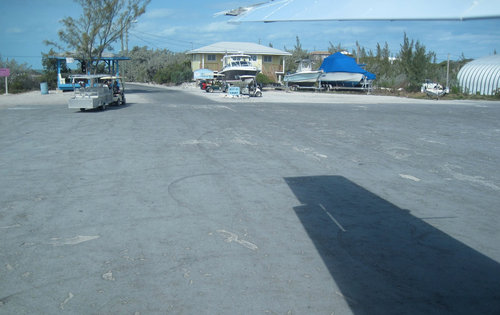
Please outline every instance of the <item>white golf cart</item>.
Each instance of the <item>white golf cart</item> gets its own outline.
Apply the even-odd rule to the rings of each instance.
[[[105,75],[76,75],[71,77],[74,91],[74,95],[68,101],[68,108],[74,108],[83,111],[90,109],[99,108],[103,110],[109,105],[113,104],[118,105],[125,104],[125,97],[123,79],[120,77]]]

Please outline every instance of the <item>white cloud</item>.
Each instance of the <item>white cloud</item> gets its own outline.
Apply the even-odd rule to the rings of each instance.
[[[226,22],[214,22],[200,27],[202,31],[209,32],[224,32],[231,31],[237,28],[238,26],[239,25],[230,24]]]
[[[4,31],[7,33],[12,34],[16,34],[23,33],[24,31],[24,30],[18,27],[10,27],[12,28],[8,28]]]
[[[163,8],[159,9],[154,9],[150,11],[146,11],[145,18],[152,19],[159,19],[171,17],[175,15],[175,11],[171,9],[166,8]]]
[[[159,36],[172,36],[181,34],[184,31],[185,27],[177,26],[169,26],[165,27],[158,32],[154,32]]]

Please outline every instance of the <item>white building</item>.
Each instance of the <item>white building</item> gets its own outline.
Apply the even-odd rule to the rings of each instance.
[[[459,71],[458,76],[459,85],[463,93],[469,94],[492,95],[500,92],[500,55],[494,55],[490,56],[484,57],[472,61],[464,65]]]

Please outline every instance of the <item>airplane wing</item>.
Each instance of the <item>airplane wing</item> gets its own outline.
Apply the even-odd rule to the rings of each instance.
[[[500,1],[496,0],[440,0],[432,2],[411,0],[407,1],[395,0],[382,0],[378,1],[370,0],[345,1],[327,0],[275,0],[226,11],[221,13],[234,17],[228,22],[234,23],[247,22],[275,22],[308,21],[324,21],[333,20],[342,21],[365,20],[460,20],[485,19],[500,19]]]

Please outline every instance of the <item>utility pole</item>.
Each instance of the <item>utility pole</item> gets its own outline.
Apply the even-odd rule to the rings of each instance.
[[[126,30],[126,35],[125,50],[128,56],[129,49],[128,51],[129,31],[129,30],[133,23],[134,24],[138,22],[137,20],[133,20],[133,22],[132,20],[128,26],[127,25],[125,32]]]
[[[128,32],[128,28],[127,26],[126,33],[126,42],[125,40],[126,45],[125,49],[127,56],[128,54],[128,43],[129,39]]]
[[[447,61],[447,67],[446,84],[446,88],[449,92],[449,71],[450,59],[450,55],[448,52]]]
[[[123,32],[123,28],[120,35],[121,43],[121,52],[123,55],[124,49],[124,45]]]
[[[356,63],[359,64],[359,49],[360,51],[359,46],[359,44],[356,40],[356,49],[357,47],[356,56]]]

